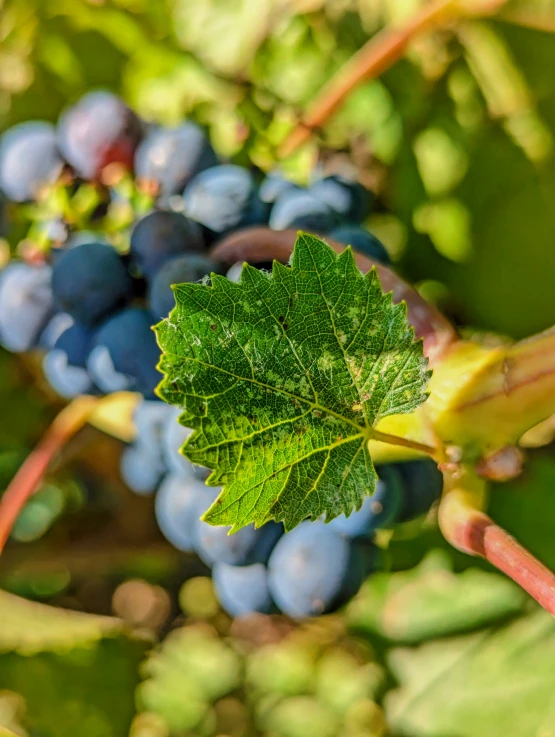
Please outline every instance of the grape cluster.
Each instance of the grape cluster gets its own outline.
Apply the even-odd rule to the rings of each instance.
[[[219,494],[220,489],[206,486],[204,482],[209,472],[192,464],[178,451],[191,432],[177,422],[180,410],[144,399],[135,410],[135,423],[138,433],[134,444],[126,449],[122,457],[122,474],[129,487],[139,494],[155,494],[155,514],[162,533],[173,546],[184,552],[195,552],[211,570],[216,594],[223,608],[232,616],[280,611],[297,620],[334,611],[353,597],[377,562],[377,547],[372,543],[377,530],[424,515],[439,497],[443,479],[433,462],[415,461],[383,466],[379,469],[380,478],[374,496],[366,498],[361,508],[347,517],[341,516],[328,523],[306,521],[285,535],[281,525],[269,522],[257,530],[251,525],[230,536],[226,527],[214,527],[199,519]]]
[[[327,524],[306,522],[285,536],[279,524],[269,523],[257,531],[251,526],[233,535],[198,520],[219,492],[205,485],[206,471],[195,468],[178,452],[189,432],[177,423],[175,411],[157,399],[159,349],[151,326],[168,315],[175,304],[171,284],[200,281],[213,272],[237,280],[241,266],[216,258],[221,240],[241,229],[262,225],[273,230],[302,229],[347,245],[378,262],[389,263],[388,253],[378,239],[361,224],[372,208],[371,194],[360,184],[343,176],[315,174],[310,185],[303,188],[274,172],[265,176],[254,170],[219,160],[203,130],[191,121],[170,129],[145,123],[118,97],[104,90],[87,94],[64,112],[56,126],[39,120],[14,126],[0,137],[0,191],[10,206],[32,204],[38,209],[59,201],[75,203],[74,212],[62,207],[42,225],[42,250],[23,260],[11,259],[0,274],[0,343],[12,352],[41,351],[44,377],[61,397],[131,391],[143,395],[135,416],[137,439],[122,455],[121,472],[128,485],[139,494],[156,493],[155,510],[160,528],[169,541],[182,551],[195,551],[213,571],[214,584],[222,605],[232,615],[280,610],[295,618],[332,611],[353,596],[374,564],[375,550],[371,542],[376,529],[426,512],[440,492],[430,465],[421,463],[384,469],[376,494],[355,513]],[[132,218],[116,231],[104,227],[106,212],[139,203]],[[261,259],[255,265],[261,269],[269,265]],[[113,183],[131,181],[127,189]]]

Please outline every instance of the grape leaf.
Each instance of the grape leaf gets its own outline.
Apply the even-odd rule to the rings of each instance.
[[[245,264],[238,284],[212,274],[211,284],[183,284],[175,287],[176,308],[155,328],[163,352],[160,368],[166,375],[159,388],[160,397],[184,410],[180,422],[194,431],[182,450],[192,462],[214,470],[206,483],[225,488],[203,519],[213,524],[230,525],[234,531],[252,522],[259,526],[273,517],[290,529],[303,520],[325,514],[328,520],[361,506],[365,495],[373,493],[377,477],[367,448],[368,440],[377,436],[374,426],[387,415],[411,412],[425,400],[429,373],[421,342],[414,340],[414,332],[407,320],[405,303],[393,305],[391,294],[383,294],[375,269],[364,276],[358,271],[350,248],[338,255],[319,238],[299,233],[289,268],[275,261],[270,275]]]
[[[555,703],[553,697],[555,682],[553,666],[555,655],[555,622],[547,612],[534,609],[531,614],[516,619],[501,627],[492,628],[461,636],[430,641],[415,648],[398,648],[389,652],[388,661],[399,687],[385,697],[385,707],[388,723],[393,733],[422,737],[546,737],[552,733],[555,722]]]

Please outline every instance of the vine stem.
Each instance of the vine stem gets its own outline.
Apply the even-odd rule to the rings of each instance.
[[[372,434],[370,439],[374,441],[378,441],[408,448],[422,452],[432,457],[437,456],[437,448],[402,437],[372,429]]]
[[[505,530],[479,509],[483,502],[485,487],[482,480],[473,479],[469,488],[465,481],[461,484],[456,482],[452,488],[447,488],[439,508],[439,523],[445,538],[455,547],[465,553],[482,557],[513,580],[553,616],[555,616],[555,575]]]
[[[322,90],[310,106],[304,117],[288,136],[282,145],[279,153],[281,157],[287,157],[310,138],[316,128],[320,128],[337,110],[351,90],[366,80],[377,77],[394,64],[404,53],[408,44],[415,36],[454,15],[459,8],[459,4],[454,0],[432,0],[415,14],[403,27],[392,29],[388,27],[370,39],[339,71]]]
[[[58,414],[36,447],[25,460],[13,478],[0,501],[0,553],[2,552],[15,522],[24,505],[37,489],[53,458],[76,432],[86,424],[97,403],[98,399],[88,396],[82,396],[75,399]]]

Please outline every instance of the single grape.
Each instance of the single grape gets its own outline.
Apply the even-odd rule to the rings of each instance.
[[[118,163],[131,170],[133,166],[134,154],[142,135],[142,124],[132,110],[117,96],[109,92],[100,90],[86,94],[74,105],[67,109],[60,118],[58,126],[58,145],[65,159],[73,168],[80,177],[91,180],[99,177],[104,167],[112,163]]]
[[[161,375],[156,368],[160,356],[154,333],[151,328],[152,318],[146,310],[138,308],[127,308],[118,313],[101,326],[94,337],[91,351],[88,358],[87,365],[90,374],[96,384],[107,393],[126,390],[139,392],[149,399],[154,399],[154,390],[161,379]]]
[[[186,479],[169,473],[163,481],[158,490],[155,500],[155,516],[163,536],[175,547],[184,552],[189,552],[193,550],[194,542],[194,533],[199,518],[210,505],[218,491],[205,486],[202,482],[190,478]]]
[[[160,199],[165,201],[172,195],[182,192],[184,188],[195,175],[209,167],[217,165],[217,157],[207,137],[201,128],[192,122],[186,122],[175,128],[154,128],[139,145],[135,157],[135,170],[137,179],[146,183],[156,183]]]
[[[157,399],[152,400],[142,399],[136,406],[133,415],[133,422],[136,431],[135,442],[162,457],[163,453],[163,436],[167,419],[172,413],[172,407],[164,402]]]
[[[208,275],[221,272],[221,267],[206,256],[193,254],[175,257],[165,262],[155,275],[151,282],[148,293],[148,303],[153,316],[158,320],[166,318],[175,305],[175,297],[173,292],[172,285],[188,282],[198,282]]]
[[[331,175],[317,181],[310,187],[309,192],[315,197],[325,203],[343,218],[356,222],[360,222],[369,215],[371,207],[372,197],[369,191],[358,182],[338,175]]]
[[[30,121],[15,126],[4,133],[0,138],[0,188],[10,200],[17,202],[32,200],[38,193],[42,185],[52,182],[58,177],[63,167],[63,163],[57,148],[56,131],[50,123],[39,121]]]
[[[247,169],[234,165],[220,165],[206,169],[191,180],[183,194],[185,214],[193,220],[203,225],[213,233],[220,235],[244,226],[262,223],[265,219],[265,208],[258,197],[254,178]]]
[[[163,454],[167,468],[172,473],[186,479],[194,478],[204,481],[211,472],[202,466],[196,466],[183,455],[180,451],[186,441],[193,431],[178,423],[178,419],[182,413],[181,409],[171,406],[162,430],[162,446]]]
[[[130,243],[130,251],[132,260],[142,274],[152,277],[155,273],[167,260],[176,256],[196,252],[200,252],[205,248],[200,227],[180,213],[169,211],[154,211],[137,222],[133,230]]]
[[[123,450],[120,461],[120,471],[123,480],[132,491],[140,495],[150,495],[156,490],[165,472],[165,468],[161,461],[160,453],[149,452],[149,448],[142,443],[137,443],[128,446]]]
[[[283,526],[270,521],[257,530],[251,524],[230,535],[228,527],[214,526],[199,520],[194,532],[195,549],[201,560],[210,566],[218,562],[228,563],[232,565],[249,565],[255,563],[266,563],[277,541],[283,533]]]
[[[132,281],[121,259],[112,247],[102,243],[83,243],[61,253],[55,259],[52,275],[52,287],[56,303],[84,326],[94,326],[107,317],[126,302],[132,295]]]
[[[60,334],[52,347],[45,355],[43,359],[43,372],[50,386],[61,396],[65,398],[72,398],[79,395],[95,392],[95,388],[86,367],[92,339],[92,331],[75,322]]]
[[[328,233],[329,238],[346,245],[350,245],[355,251],[376,261],[385,265],[390,265],[391,260],[387,251],[379,239],[360,225],[346,224],[333,229]]]
[[[343,514],[328,523],[328,527],[338,534],[349,538],[372,537],[377,529],[390,527],[397,520],[403,501],[403,492],[401,479],[397,470],[393,467],[380,467],[380,477],[373,495],[365,498],[361,507],[358,511],[354,511],[347,517]]]
[[[304,522],[280,539],[273,550],[268,563],[270,594],[280,609],[286,614],[294,618],[302,618],[319,615],[333,611],[354,596],[362,583],[365,572],[364,558],[356,544],[337,534],[322,522]]]
[[[443,475],[432,460],[419,460],[394,464],[401,477],[404,489],[403,498],[403,504],[399,514],[399,521],[407,521],[426,514],[435,502],[440,499],[443,488]]]
[[[237,617],[257,612],[262,613],[270,613],[274,607],[269,591],[267,570],[265,566],[259,563],[247,566],[235,566],[224,563],[217,563],[213,569],[212,576],[216,595],[224,610],[232,617]]]
[[[265,178],[260,185],[258,194],[261,201],[272,206],[285,192],[297,191],[298,192],[302,191],[299,186],[283,177],[282,175],[276,172],[270,172]]]
[[[43,330],[54,313],[54,306],[51,283],[53,270],[48,266],[37,266],[15,261],[8,264],[0,274],[0,343],[9,351],[18,353],[26,351],[36,346]]]
[[[57,340],[61,334],[75,323],[75,320],[68,313],[62,312],[58,312],[50,319],[43,331],[42,331],[38,341],[38,348],[47,351],[53,348]]]
[[[272,208],[269,219],[269,228],[279,231],[291,228],[295,228],[318,234],[326,233],[338,223],[339,219],[337,213],[326,203],[306,191],[294,191],[288,190],[279,197]]]

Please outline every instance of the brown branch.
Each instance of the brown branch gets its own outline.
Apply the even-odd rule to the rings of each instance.
[[[405,282],[389,268],[355,252],[354,256],[358,267],[364,273],[368,272],[372,267],[376,267],[383,291],[391,291],[396,302],[404,300],[407,304],[409,321],[414,328],[416,336],[423,339],[425,352],[432,364],[444,355],[449,346],[457,339],[455,330],[446,318],[434,307],[426,302],[416,290]],[[285,263],[289,261],[298,232],[294,229],[275,231],[265,227],[252,227],[238,231],[220,241],[211,252],[212,257],[217,261],[230,265],[237,262],[247,262],[253,264],[268,262],[275,260]],[[325,236],[326,241],[338,254],[345,249],[345,245],[334,241]]]
[[[483,494],[483,487],[475,486],[471,489],[458,485],[456,480],[454,488],[448,489],[441,502],[439,512],[440,526],[445,537],[453,546],[465,553],[482,557],[513,580],[551,614],[555,617],[555,575],[509,534],[478,508]]]
[[[53,458],[72,436],[85,425],[97,402],[96,398],[83,396],[76,399],[59,413],[50,426],[37,446],[26,459],[17,472],[0,500],[0,553],[2,552],[14,524],[19,514],[26,502],[38,488]]]

